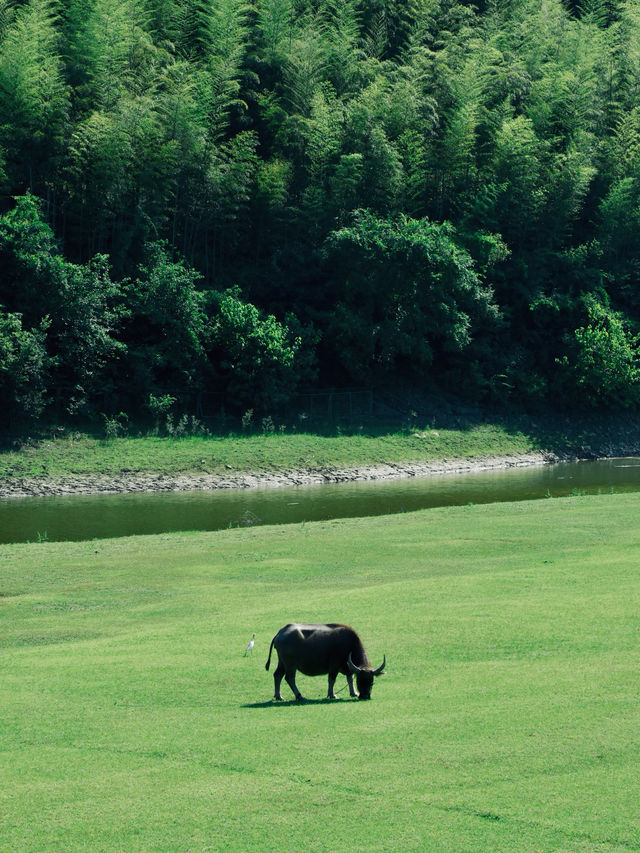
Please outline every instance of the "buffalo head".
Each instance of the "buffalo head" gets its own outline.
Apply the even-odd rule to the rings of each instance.
[[[359,667],[354,664],[350,653],[347,662],[351,673],[356,676],[356,682],[360,700],[370,699],[374,677],[381,675],[383,673],[386,662],[386,656],[383,656],[383,662],[376,670],[369,667]]]

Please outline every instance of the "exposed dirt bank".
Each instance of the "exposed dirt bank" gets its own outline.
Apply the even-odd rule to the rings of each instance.
[[[55,480],[46,480],[19,478],[0,481],[0,498],[86,494],[206,490],[238,488],[267,488],[414,477],[422,477],[441,474],[479,471],[503,468],[539,465],[560,461],[560,457],[552,453],[536,453],[448,459],[344,468],[325,468],[305,470],[290,470],[275,472],[229,472],[222,475],[194,473],[166,474],[140,473],[124,473],[113,476],[86,476],[68,475]]]

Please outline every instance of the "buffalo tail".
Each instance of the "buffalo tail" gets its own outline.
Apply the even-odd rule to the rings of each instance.
[[[268,671],[270,666],[271,656],[272,651],[275,638],[274,636],[274,638],[271,642],[269,653],[267,661],[265,665],[265,669]]]

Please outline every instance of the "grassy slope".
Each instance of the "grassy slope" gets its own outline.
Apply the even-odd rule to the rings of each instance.
[[[0,849],[13,851],[78,850],[541,851],[627,850],[640,848],[639,796],[640,735],[637,723],[638,563],[640,494],[434,510],[384,518],[94,542],[0,547]],[[271,705],[272,677],[263,668],[272,634],[289,619],[347,620],[359,629],[373,660],[387,656],[388,675],[375,683],[373,701]],[[326,680],[298,678],[302,693],[314,700],[325,696]],[[253,631],[258,632],[254,657],[241,654]]]
[[[244,436],[198,437],[174,439],[158,437],[120,438],[106,442],[83,436],[46,441],[14,451],[0,452],[0,480],[20,477],[55,478],[71,474],[88,475],[96,474],[113,475],[122,472],[182,473],[201,472],[225,474],[230,470],[263,472],[330,467],[339,467],[509,453],[525,453],[538,448],[535,440],[517,431],[510,432],[499,426],[481,425],[467,430],[410,431],[375,435],[348,435],[327,437],[322,435],[294,433]]]

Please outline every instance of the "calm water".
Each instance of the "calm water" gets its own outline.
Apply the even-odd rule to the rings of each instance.
[[[76,540],[188,530],[214,530],[233,526],[286,523],[396,513],[431,507],[532,499],[566,496],[575,491],[591,494],[640,490],[640,458],[632,457],[593,462],[561,463],[556,465],[411,479],[288,488],[175,493],[29,498],[0,501],[0,542]]]

